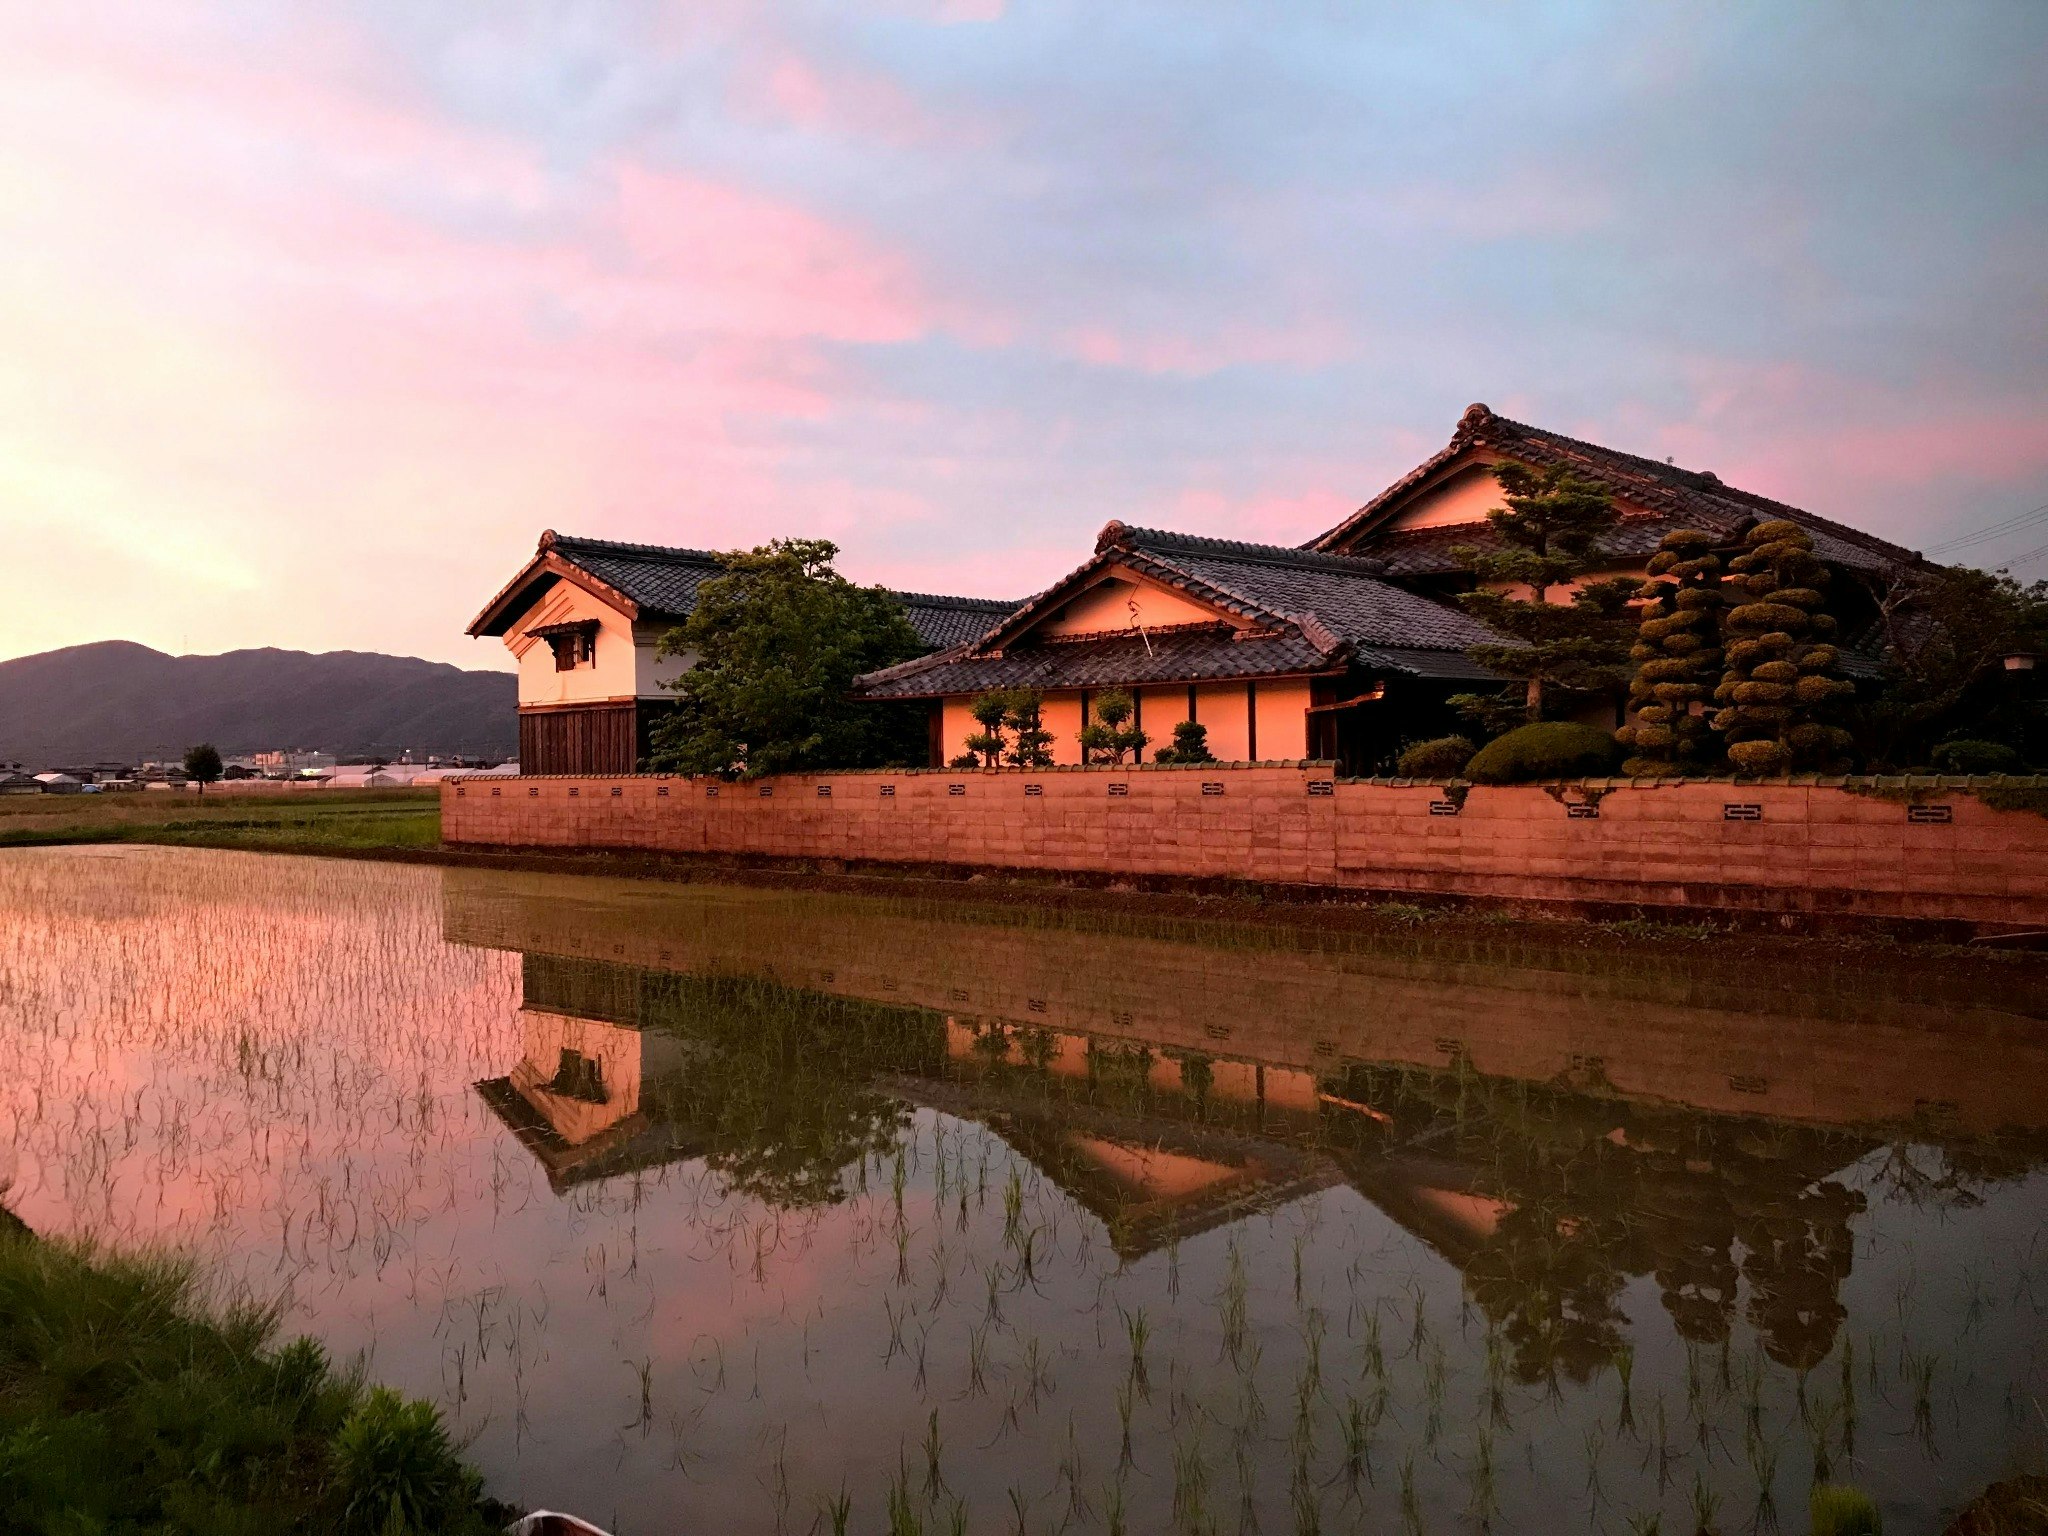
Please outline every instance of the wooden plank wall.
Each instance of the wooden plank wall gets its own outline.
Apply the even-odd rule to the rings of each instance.
[[[636,705],[626,704],[521,712],[519,723],[521,771],[530,774],[629,774],[636,767]]]

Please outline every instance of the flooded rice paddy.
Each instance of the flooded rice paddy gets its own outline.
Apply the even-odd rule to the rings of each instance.
[[[387,1382],[440,1402],[499,1497],[575,1511],[621,1532],[1802,1531],[1816,1479],[1868,1487],[1892,1532],[1933,1531],[1989,1482],[2048,1461],[2048,1000],[1986,968],[1949,975],[1848,956],[1837,966],[1716,960],[1711,942],[1675,942],[1670,960],[1569,952],[1312,932],[170,849],[98,848],[0,854],[0,1118],[10,1205],[38,1231],[182,1246]]]

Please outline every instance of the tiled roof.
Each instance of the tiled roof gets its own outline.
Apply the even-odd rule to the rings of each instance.
[[[895,595],[903,602],[912,625],[928,645],[941,649],[978,639],[1003,617],[1020,606],[1019,601],[978,599],[896,591]]]
[[[1457,649],[1498,641],[1498,637],[1460,609],[1408,591],[1385,580],[1387,565],[1374,559],[1316,554],[1288,548],[1135,529],[1128,533],[1131,546],[1221,589],[1239,594],[1270,612],[1289,617],[1312,614],[1342,638],[1363,643],[1422,649]]]
[[[1327,668],[1327,654],[1295,632],[1242,642],[1213,630],[1159,634],[1146,639],[1135,635],[1079,642],[1019,646],[991,656],[971,644],[867,675],[858,683],[863,694],[872,698],[915,697],[977,693],[998,687],[1085,688],[1298,675]]]
[[[1735,537],[1755,522],[1782,518],[1798,523],[1813,536],[1817,554],[1834,565],[1870,570],[1921,562],[1916,552],[1818,515],[1723,483],[1712,472],[1688,470],[1499,417],[1482,404],[1466,410],[1449,445],[1306,547],[1324,552],[1340,549],[1387,558],[1393,575],[1429,574],[1457,568],[1446,553],[1451,542],[1482,543],[1469,526],[1461,533],[1445,529],[1415,530],[1413,547],[1400,542],[1412,535],[1375,533],[1375,525],[1436,473],[1473,448],[1489,449],[1501,457],[1542,467],[1563,466],[1594,480],[1645,510],[1625,520],[1608,545],[1617,554],[1647,553],[1671,528],[1690,527]]]
[[[541,554],[552,552],[620,593],[639,607],[642,619],[683,621],[693,611],[700,583],[721,574],[723,567],[716,551],[618,542],[552,534],[543,536]],[[1002,617],[1019,606],[1017,602],[898,591],[892,594],[904,603],[912,625],[926,645],[939,650],[979,637]]]
[[[1011,686],[1070,688],[1293,675],[1338,670],[1355,657],[1367,665],[1435,678],[1484,679],[1490,675],[1466,658],[1466,648],[1501,639],[1462,611],[1389,584],[1379,561],[1131,527],[1113,522],[1102,531],[1095,556],[972,643],[868,675],[859,686],[870,697],[933,697]],[[1081,640],[1032,637],[1032,626],[1071,594],[1077,582],[1110,565],[1132,570],[1218,610],[1219,623]],[[1251,622],[1250,632],[1235,630],[1221,615]]]

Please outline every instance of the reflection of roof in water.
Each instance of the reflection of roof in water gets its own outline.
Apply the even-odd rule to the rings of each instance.
[[[576,1185],[596,1182],[696,1155],[702,1148],[678,1140],[671,1123],[652,1119],[642,1111],[633,1113],[588,1140],[572,1145],[517,1088],[509,1076],[479,1081],[473,1086],[481,1099],[543,1167],[551,1188],[559,1194]]]
[[[1344,1181],[1342,1170],[1326,1156],[1290,1142],[1235,1133],[1162,1116],[1150,1116],[1068,1100],[1054,1102],[986,1080],[952,1081],[895,1074],[885,1084],[914,1103],[987,1126],[1067,1196],[1106,1224],[1116,1253],[1127,1261],[1258,1212],[1281,1206]]]

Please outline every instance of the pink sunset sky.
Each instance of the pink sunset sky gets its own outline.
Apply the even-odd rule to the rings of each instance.
[[[910,588],[1020,598],[1078,562],[1105,519],[1293,544],[1316,534],[1444,442],[1467,402],[1696,468],[1928,550],[2048,503],[2048,8],[2031,5],[1303,9],[978,3],[445,5],[392,0],[304,4],[0,1],[0,515],[17,579],[0,617],[0,658],[115,637],[183,653],[255,646],[389,651],[502,668],[504,651],[461,630],[546,529],[725,549],[792,534],[836,539],[848,576]],[[2041,525],[1968,547],[1968,558],[2048,576]]]

